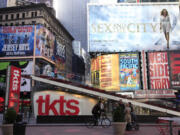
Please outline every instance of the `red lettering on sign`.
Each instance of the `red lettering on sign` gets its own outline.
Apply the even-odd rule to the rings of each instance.
[[[60,96],[59,99],[54,100],[50,102],[50,95],[46,95],[44,100],[43,97],[44,96],[39,96],[37,100],[36,101],[37,105],[38,103],[38,115],[48,115],[50,114],[50,110],[54,115],[78,115],[80,111],[78,106],[76,105],[79,105],[79,101],[73,99],[67,100],[64,99],[64,96]],[[66,106],[66,111],[65,109]],[[45,112],[42,111],[44,110]],[[44,107],[46,108],[43,108]]]

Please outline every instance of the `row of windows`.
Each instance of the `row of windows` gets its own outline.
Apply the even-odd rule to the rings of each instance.
[[[26,18],[24,17],[28,16],[28,12],[26,13],[22,13],[12,14],[0,15],[0,20],[4,20],[3,18],[5,18],[5,20],[11,20],[9,19],[13,20],[13,19]],[[36,17],[37,16],[37,12],[35,11],[36,12],[31,12],[31,17]],[[3,17],[4,16],[6,17]]]
[[[24,25],[28,25],[26,24],[25,23],[25,22],[20,23],[18,22],[14,23],[5,23],[4,26],[15,26]],[[32,24],[36,24],[36,21],[32,21],[31,25]],[[0,26],[3,26],[1,23]]]

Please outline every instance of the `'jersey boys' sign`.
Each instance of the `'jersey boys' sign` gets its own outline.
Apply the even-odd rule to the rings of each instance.
[[[97,101],[93,99],[88,97],[75,94],[71,94],[63,92],[53,91],[44,91],[40,92],[36,92],[35,91],[33,100],[34,104],[34,110],[35,116],[40,115],[91,115],[91,111],[96,102]]]

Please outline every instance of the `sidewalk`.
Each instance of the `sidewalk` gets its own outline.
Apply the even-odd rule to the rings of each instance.
[[[27,125],[26,130],[26,135],[113,135],[113,130],[112,126],[108,128],[96,127],[90,129],[85,126],[81,125],[77,125],[73,124],[69,125],[51,125],[45,124],[47,125],[40,124],[42,125],[37,124],[35,125]],[[157,125],[140,125],[140,129],[137,131],[126,131],[125,135],[169,135],[169,131],[168,133],[167,130],[164,130],[164,133],[160,134],[159,126]],[[173,128],[174,134],[172,135],[178,135],[178,130],[180,130],[180,127],[175,127]],[[0,130],[0,135],[2,135],[1,128]]]
[[[85,126],[84,125],[83,123],[79,124],[75,124],[71,123],[67,124],[37,124],[35,120],[36,119],[32,117],[29,119],[24,120],[29,123],[27,123],[26,131],[26,135],[113,135],[113,130],[112,126],[108,128],[103,128],[99,126],[95,127],[90,129]],[[137,131],[127,131],[126,130],[125,135],[169,135],[169,133],[167,129],[167,126],[163,126],[158,124],[150,124],[152,123],[146,124],[140,123],[140,129]],[[180,125],[176,126],[178,127],[173,127],[173,135],[178,135],[178,130],[180,130]],[[3,118],[0,114],[0,129],[2,124],[2,118]],[[0,135],[2,135],[1,128],[0,130]]]

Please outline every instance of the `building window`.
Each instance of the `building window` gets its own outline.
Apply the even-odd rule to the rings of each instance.
[[[14,19],[14,14],[11,14],[11,19]]]
[[[16,16],[17,19],[19,19],[19,12]]]
[[[32,24],[36,24],[36,21],[32,21]]]
[[[8,26],[7,22],[5,25],[6,26]]]
[[[25,25],[25,22],[22,22],[22,25]]]
[[[34,12],[31,12],[31,17],[34,17]]]
[[[16,25],[17,26],[20,24],[17,22]]]
[[[25,13],[23,13],[22,16],[22,18],[25,18]]]
[[[1,16],[0,14],[0,20],[4,19],[3,18],[2,14]]]
[[[6,15],[6,20],[8,20],[8,15]]]
[[[13,26],[13,23],[9,24],[12,26]]]
[[[34,12],[36,18],[37,15],[37,12]]]

